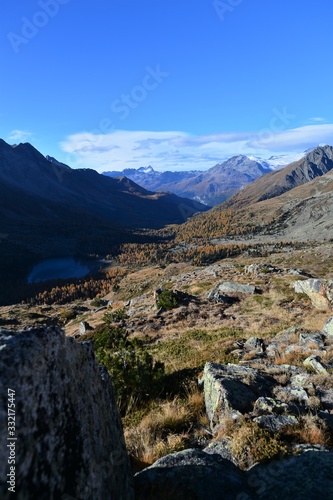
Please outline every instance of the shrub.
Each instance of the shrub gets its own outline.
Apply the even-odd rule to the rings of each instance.
[[[157,300],[157,304],[158,308],[161,308],[165,310],[171,310],[179,306],[179,301],[178,297],[176,293],[170,290],[165,289],[159,294]]]
[[[111,312],[106,313],[103,318],[105,323],[109,325],[113,323],[118,323],[128,318],[125,308],[121,308]]]
[[[77,314],[76,315],[76,311],[73,309],[70,309],[66,310],[62,310],[59,315],[59,319],[65,321],[65,322],[68,321],[75,319]]]
[[[104,299],[98,298],[94,298],[90,303],[91,306],[96,307],[101,307],[105,306],[105,305],[107,301]]]
[[[129,403],[133,398],[138,402],[155,396],[159,393],[164,372],[164,365],[159,362],[154,362],[153,358],[148,352],[144,350],[140,341],[128,339],[128,332],[123,328],[110,324],[106,324],[95,332],[93,339],[96,357],[98,362],[105,366],[112,378],[120,411],[124,413]]]

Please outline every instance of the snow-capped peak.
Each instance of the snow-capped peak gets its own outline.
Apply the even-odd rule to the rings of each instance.
[[[147,174],[154,173],[154,169],[150,165],[147,167],[141,167],[137,169],[138,172]]]
[[[261,157],[249,156],[250,159],[258,162],[263,166],[272,170],[277,170],[282,168],[291,163],[299,160],[305,156],[306,152],[301,153],[293,153],[277,155],[274,155],[266,159],[262,159]]]

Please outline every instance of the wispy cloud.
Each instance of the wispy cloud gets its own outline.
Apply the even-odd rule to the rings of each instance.
[[[308,119],[310,120],[308,121],[318,123],[323,123],[327,121],[325,118],[321,117],[313,117]]]
[[[29,132],[30,131],[18,130],[17,129],[12,131],[11,132],[8,137],[8,140],[14,142],[25,142],[32,138],[33,137],[33,133]]]
[[[243,154],[267,158],[271,156],[292,153],[299,153],[323,143],[333,144],[333,124],[317,124],[271,132],[267,129],[259,132],[227,133],[193,136],[185,132],[177,131],[158,132],[154,131],[131,131],[117,130],[107,134],[79,133],[69,136],[60,145],[62,150],[68,155],[67,160],[68,164],[74,167],[90,167],[99,171],[114,170],[152,165],[157,170],[175,170],[206,169],[234,155]]]

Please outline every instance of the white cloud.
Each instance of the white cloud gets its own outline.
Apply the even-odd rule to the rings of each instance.
[[[8,137],[8,140],[12,142],[16,142],[19,143],[28,141],[33,135],[32,133],[28,131],[18,130],[13,130]]]
[[[294,153],[299,153],[323,143],[328,144],[333,144],[333,124],[314,124],[296,128],[276,131],[265,129],[258,132],[229,133],[195,136],[179,131],[156,132],[150,131],[131,131],[117,130],[107,134],[79,133],[69,136],[60,144],[61,148],[68,156],[63,160],[73,167],[93,168],[100,172],[108,170],[122,170],[126,168],[135,168],[151,165],[157,170],[175,170],[206,169],[234,155],[242,154],[267,158],[274,155]]]
[[[312,122],[321,123],[326,122],[326,119],[322,117],[313,117],[308,120]]]

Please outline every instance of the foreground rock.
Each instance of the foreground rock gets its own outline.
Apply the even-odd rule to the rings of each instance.
[[[328,319],[328,320],[324,326],[322,333],[327,337],[330,339],[333,339],[333,317],[332,317]]]
[[[333,308],[333,280],[317,279],[309,279],[302,281],[296,281],[294,284],[294,288],[296,293],[305,293],[311,300],[313,306],[319,309],[324,309]]]
[[[170,455],[159,460],[150,467],[135,475],[136,499],[141,500],[209,500],[252,500],[256,499],[267,500],[276,500],[333,499],[333,452],[321,451],[314,451],[310,450],[301,455],[263,464],[258,464],[246,472],[241,471],[231,463],[215,454],[209,454],[202,451],[192,449]]]
[[[248,499],[275,500],[298,500],[333,499],[333,452],[308,451],[300,456],[296,456],[266,464],[260,464],[255,466],[246,473],[248,484],[253,486],[255,490],[255,494]]]
[[[167,500],[184,500],[219,499],[232,500],[250,492],[246,484],[245,475],[232,463],[216,454],[209,454],[199,450],[189,449],[164,457],[151,466],[135,476],[136,500]]]
[[[274,382],[270,377],[263,377],[258,370],[249,367],[237,365],[223,365],[212,363],[206,363],[204,370],[203,376],[200,382],[204,389],[206,410],[210,423],[212,431],[216,433],[225,420],[230,418],[235,419],[239,417],[244,413],[249,412],[252,408],[259,396],[267,396],[271,394],[271,389]]]
[[[132,481],[120,418],[116,407],[112,383],[107,373],[97,365],[93,352],[89,344],[79,344],[68,338],[58,329],[49,328],[18,332],[0,331],[0,357],[1,389],[0,420],[1,426],[0,465],[0,498],[4,500],[14,497],[8,490],[7,476],[9,472],[7,463],[9,451],[7,437],[7,388],[15,391],[16,428],[15,433],[15,470],[16,498],[20,500],[57,498],[98,499],[106,498],[127,500],[133,498]]]

